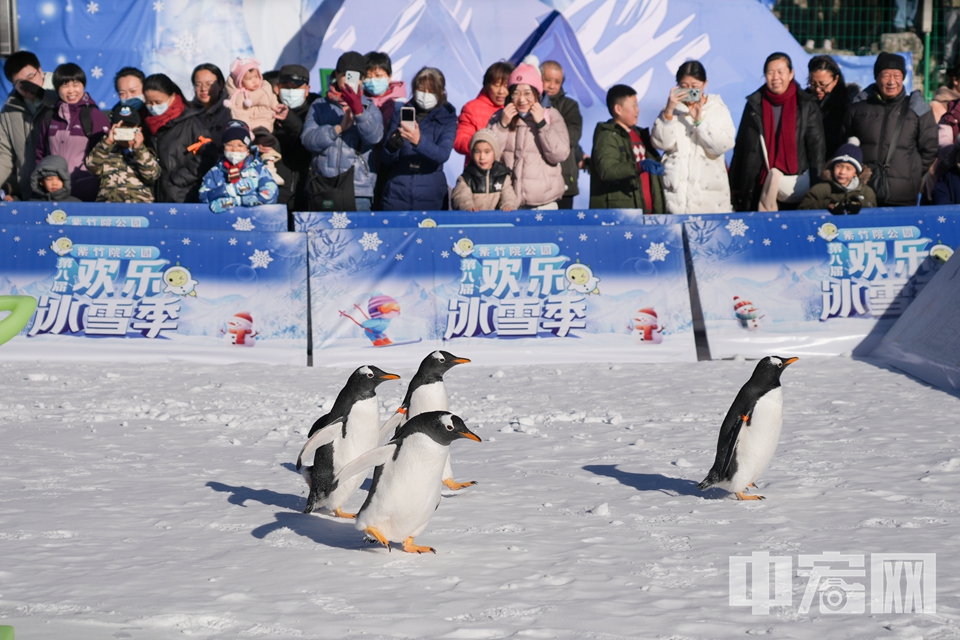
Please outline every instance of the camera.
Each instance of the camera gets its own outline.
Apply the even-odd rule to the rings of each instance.
[[[848,584],[841,578],[825,578],[818,587],[820,594],[820,613],[825,614],[836,614],[865,613],[865,587],[861,584]]]
[[[696,103],[701,101],[701,89],[693,87],[686,90],[686,97],[684,100],[684,102]]]
[[[114,140],[119,141],[133,141],[140,129],[137,127],[118,127],[114,132]]]

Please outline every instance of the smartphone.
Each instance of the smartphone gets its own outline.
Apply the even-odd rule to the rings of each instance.
[[[686,90],[686,98],[684,98],[684,102],[695,103],[701,101],[701,90],[698,88],[690,88]]]
[[[114,140],[119,141],[130,141],[134,140],[139,129],[135,127],[118,127],[114,132]]]
[[[406,122],[414,123],[416,119],[416,113],[414,107],[401,107],[401,123]]]
[[[351,87],[354,92],[358,93],[360,84],[360,72],[351,70],[347,70],[345,74],[345,83]]]

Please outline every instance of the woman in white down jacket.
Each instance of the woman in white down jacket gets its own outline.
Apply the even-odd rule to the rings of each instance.
[[[654,145],[663,151],[665,197],[667,212],[675,214],[732,212],[732,206],[724,154],[734,147],[736,132],[730,113],[719,95],[706,96],[707,73],[700,61],[686,61],[677,71],[678,86],[672,90],[667,105],[655,122],[650,136]],[[700,97],[695,101],[689,101],[691,89],[698,90]]]

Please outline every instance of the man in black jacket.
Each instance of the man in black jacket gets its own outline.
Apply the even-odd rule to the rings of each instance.
[[[580,165],[583,159],[584,155],[579,143],[582,133],[583,122],[578,103],[574,100],[565,95],[563,88],[564,73],[561,65],[557,61],[549,60],[540,65],[541,75],[545,94],[549,99],[549,104],[560,112],[568,131],[570,143],[571,152],[561,164],[562,175],[565,185],[565,191],[563,196],[558,202],[559,209],[573,209],[573,199],[579,192],[578,182]]]
[[[857,96],[848,110],[844,122],[845,136],[854,136],[859,139],[865,163],[873,173],[870,185],[877,193],[879,206],[916,206],[923,176],[936,158],[938,147],[938,131],[931,109],[925,102],[919,90],[907,95],[903,86],[906,70],[904,57],[883,51],[878,57],[874,67],[875,82]],[[886,164],[892,144],[894,150],[889,165],[884,172],[889,189],[886,199],[877,183],[878,166]],[[903,126],[894,140],[894,134],[902,116]]]
[[[309,71],[304,66],[297,64],[289,64],[281,67],[277,81],[273,86],[280,103],[289,108],[284,118],[276,117],[274,134],[282,147],[283,163],[293,174],[293,184],[284,185],[282,192],[290,194],[287,200],[281,199],[278,203],[287,204],[289,212],[308,210],[306,188],[309,180],[308,175],[312,154],[306,150],[301,141],[301,135],[305,121],[313,103],[319,96],[310,92]]]

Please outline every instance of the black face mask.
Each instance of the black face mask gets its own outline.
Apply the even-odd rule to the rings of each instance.
[[[37,100],[42,99],[45,90],[40,86],[28,81],[22,81],[16,84],[16,88],[20,91],[22,95],[26,95],[28,99]]]

